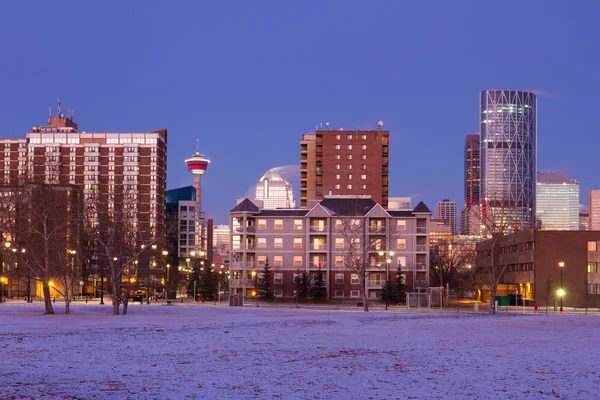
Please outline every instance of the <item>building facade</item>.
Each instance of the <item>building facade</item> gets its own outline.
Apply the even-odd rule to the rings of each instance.
[[[588,218],[589,230],[596,231],[600,231],[600,189],[589,190],[588,201],[589,202],[588,209]]]
[[[429,240],[430,246],[434,246],[438,244],[443,241],[449,241],[453,236],[451,227],[447,224],[445,220],[437,218],[432,218],[430,221],[430,231]]]
[[[343,221],[350,221],[362,229],[355,240],[367,247],[371,269],[366,283],[367,297],[378,298],[386,279],[395,280],[398,265],[405,276],[407,291],[427,289],[429,280],[429,220],[432,212],[422,203],[410,211],[398,211],[386,210],[367,196],[326,196],[323,200],[313,202],[311,209],[287,209],[272,210],[260,209],[247,198],[230,211],[231,242],[230,269],[230,294],[254,297],[258,291],[256,276],[261,273],[268,258],[274,278],[273,289],[277,297],[294,297],[294,275],[301,271],[313,274],[320,269],[324,274],[329,298],[360,298],[362,295],[358,279],[345,265],[344,259],[350,245],[343,231]],[[379,251],[395,251],[390,264],[385,263],[386,258],[379,255]]]
[[[499,304],[506,305],[514,302],[514,298],[520,299],[517,304],[521,306],[525,298],[525,305],[533,305],[553,307],[555,301],[560,304],[559,288],[564,289],[563,307],[600,307],[600,274],[598,268],[600,264],[600,232],[562,231],[539,231],[535,232],[528,230],[507,235],[497,242],[497,265],[506,268],[498,287]],[[476,280],[476,288],[479,292],[480,300],[489,301],[489,291],[486,278],[485,265],[489,265],[491,240],[477,243]]]
[[[579,213],[579,230],[584,231],[590,230],[589,227],[589,212],[585,211],[586,210],[581,210]]]
[[[451,230],[452,235],[457,235],[457,208],[456,203],[451,201],[448,199],[444,199],[443,201],[436,204],[436,219],[440,219],[444,221],[446,225],[449,225]]]
[[[471,205],[480,205],[480,167],[481,163],[480,150],[480,137],[479,132],[475,134],[467,134],[466,136],[464,152],[464,207]]]
[[[481,225],[482,221],[481,214],[481,205],[472,205],[466,207],[461,213],[461,222],[460,220],[461,228],[461,235],[474,236],[481,236]]]
[[[531,92],[508,90],[486,90],[481,92],[480,100],[481,144],[481,201],[486,219],[492,219],[494,224],[510,228],[530,226],[535,222],[536,210],[537,140],[537,96]]]
[[[388,208],[389,170],[389,131],[379,130],[366,131],[358,130],[353,131],[337,130],[318,130],[313,134],[304,134],[301,143],[301,169],[300,208],[308,208],[311,200],[318,200],[323,199],[325,195],[370,195],[374,201]]]
[[[579,230],[579,184],[567,174],[563,173],[539,172],[538,177],[536,193],[536,214],[539,228],[543,230]]]
[[[294,197],[292,185],[281,174],[277,172],[277,167],[266,172],[260,179],[256,186],[256,192],[255,199],[261,201],[264,209],[289,208],[296,208],[296,203]]]

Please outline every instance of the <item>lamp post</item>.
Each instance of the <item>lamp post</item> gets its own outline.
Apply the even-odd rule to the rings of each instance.
[[[75,263],[75,256],[77,252],[76,250],[68,250],[68,252],[71,256],[71,266],[72,272],[71,270],[72,275],[71,282],[72,296],[74,299],[75,295],[75,290],[73,282],[75,278],[75,271],[74,267]]]
[[[5,302],[4,291],[4,284],[7,282],[7,278],[3,276],[1,276],[0,279],[1,286],[0,297],[0,302]]]
[[[389,291],[386,295],[386,301],[385,308],[387,311],[389,302],[389,297],[392,293],[389,293],[390,286],[389,285],[389,266],[392,261],[391,257],[395,254],[393,251],[386,252],[384,251],[379,251],[379,253],[380,257],[387,256],[385,262],[386,260],[386,291]]]
[[[100,298],[100,302],[99,304],[103,305],[105,304],[103,298],[104,300],[104,259],[101,255],[101,283]]]
[[[147,275],[147,304],[150,304],[150,291],[149,293],[150,287],[150,263],[148,264]],[[151,247],[153,251],[153,255],[152,266],[155,267],[156,265],[156,263],[154,259],[154,253],[157,247],[157,245],[156,244],[152,244]]]
[[[562,314],[563,310],[563,297],[565,293],[564,289],[563,288],[563,268],[565,264],[563,261],[559,262],[560,272],[560,288],[559,292],[560,300],[560,311]]]

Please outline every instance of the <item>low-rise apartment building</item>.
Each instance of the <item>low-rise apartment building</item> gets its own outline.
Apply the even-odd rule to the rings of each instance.
[[[230,211],[231,252],[230,277],[230,295],[255,296],[259,288],[257,281],[268,258],[273,276],[273,289],[276,297],[294,297],[294,277],[300,272],[307,272],[312,275],[320,269],[324,275],[329,298],[358,298],[362,296],[358,276],[347,268],[345,260],[350,245],[364,246],[369,255],[370,270],[367,278],[366,287],[368,298],[379,298],[380,292],[387,279],[395,281],[399,265],[404,278],[407,292],[425,290],[429,285],[429,224],[431,212],[423,202],[419,203],[412,211],[386,210],[368,196],[327,196],[322,200],[312,201],[309,209],[261,209],[248,199],[244,199]],[[348,220],[357,228],[351,241],[343,230]]]

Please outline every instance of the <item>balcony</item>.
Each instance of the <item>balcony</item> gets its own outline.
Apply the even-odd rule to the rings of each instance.
[[[319,244],[311,243],[310,246],[310,250],[313,251],[327,251],[327,244]]]
[[[251,251],[255,251],[256,247],[256,245],[254,244],[248,244],[246,248],[246,250]]]
[[[309,264],[309,268],[312,269],[317,269],[321,268],[322,269],[326,269],[327,267],[327,262],[325,261],[321,261],[323,262],[310,262]]]
[[[426,252],[427,250],[427,245],[416,245],[416,251],[419,252]]]
[[[322,160],[317,160],[316,163],[317,166],[322,166]]]
[[[244,287],[249,288],[254,288],[255,286],[255,280],[249,279],[230,279],[229,283],[230,287],[235,288],[240,288]]]
[[[387,176],[388,176],[388,171],[384,170],[383,172],[382,170],[382,175]]]
[[[256,263],[253,261],[248,261],[244,262],[235,262],[231,263],[231,269],[243,270],[244,269],[253,269],[256,267]]]
[[[310,226],[310,232],[312,233],[316,232],[319,233],[323,233],[327,232],[327,226],[325,225],[323,226]]]
[[[421,263],[417,262],[416,265],[416,270],[419,271],[427,271],[427,265],[425,263]]]
[[[318,176],[322,176],[322,172],[320,168],[317,168],[316,171],[316,175]]]
[[[385,285],[385,279],[380,279],[376,280],[368,280],[369,285],[370,287],[377,286],[381,286]]]
[[[386,232],[386,228],[384,227],[369,227],[369,234],[373,234],[375,235],[379,234],[380,235],[384,235]]]
[[[417,288],[427,288],[428,286],[428,281],[426,280],[415,280],[414,283],[414,287]]]
[[[256,228],[253,226],[248,226],[246,227],[239,227],[235,229],[235,232],[238,233],[245,233],[243,232],[250,233],[255,233]]]
[[[417,227],[416,229],[416,233],[419,234],[427,234],[427,228],[425,227]]]

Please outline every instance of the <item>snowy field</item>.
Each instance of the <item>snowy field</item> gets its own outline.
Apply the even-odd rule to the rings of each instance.
[[[43,316],[41,304],[9,304],[0,304],[0,399],[379,399],[482,398],[513,399],[536,398],[591,399],[600,397],[599,346],[600,316],[488,315],[462,314],[366,313],[351,311],[324,311],[293,309],[237,308],[177,305],[173,307],[132,305],[128,316],[112,316],[110,306],[75,304],[72,315]],[[57,302],[55,311],[63,311]]]

